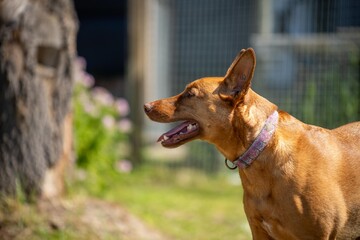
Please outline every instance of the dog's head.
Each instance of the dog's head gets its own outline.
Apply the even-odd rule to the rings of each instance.
[[[224,77],[211,77],[199,79],[187,85],[183,92],[175,96],[151,102],[144,105],[144,109],[149,118],[154,121],[165,123],[181,121],[184,122],[161,136],[158,140],[164,147],[173,148],[195,139],[201,139],[216,144],[217,139],[222,139],[226,134],[230,134],[229,129],[233,121],[234,110],[239,109],[244,102],[252,80],[256,64],[255,53],[253,49],[241,50],[231,65]]]

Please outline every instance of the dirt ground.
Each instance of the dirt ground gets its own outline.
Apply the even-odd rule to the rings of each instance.
[[[15,207],[8,216],[0,215],[0,239],[45,239],[58,239],[59,234],[63,239],[83,239],[96,240],[101,239],[142,240],[166,240],[167,238],[145,224],[139,219],[120,206],[116,204],[92,198],[85,198],[83,199],[61,200],[54,202],[43,201],[34,208]]]
[[[52,225],[62,228],[66,226],[66,215],[70,216],[76,213],[79,222],[92,230],[94,239],[106,239],[110,238],[136,240],[134,239],[143,240],[165,240],[159,233],[145,225],[142,221],[117,204],[107,202],[102,200],[94,199],[84,199],[82,200],[78,200],[71,202],[64,202],[56,204],[47,203],[41,208],[46,212],[47,212]]]

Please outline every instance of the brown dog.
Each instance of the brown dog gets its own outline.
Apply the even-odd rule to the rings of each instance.
[[[238,167],[244,190],[244,206],[254,239],[355,239],[360,237],[360,122],[353,123],[331,130],[305,124],[283,111],[278,110],[277,106],[252,91],[250,85],[256,65],[255,52],[251,48],[241,51],[232,64],[224,77],[203,78],[190,83],[181,94],[145,104],[144,109],[151,120],[166,123],[178,121],[186,121],[163,135],[158,139],[164,147],[173,148],[195,139],[201,139],[214,144],[223,155],[232,162],[234,167]]]

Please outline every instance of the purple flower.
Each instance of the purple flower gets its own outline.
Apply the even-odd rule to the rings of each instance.
[[[79,56],[78,58],[77,56],[76,63],[79,67],[80,69],[85,70],[86,68],[87,62],[86,64],[86,59],[83,57]]]
[[[125,118],[119,121],[121,122],[118,123],[118,127],[121,132],[128,133],[132,130],[132,123],[129,119]]]
[[[133,167],[131,162],[127,160],[120,160],[116,162],[115,165],[116,170],[122,173],[130,173],[132,171]]]
[[[110,115],[107,115],[102,118],[102,123],[106,129],[112,129],[114,127],[115,123],[115,119]]]
[[[81,92],[78,97],[79,101],[85,112],[86,113],[91,116],[95,116],[94,117],[99,114],[99,112],[98,110],[87,94],[86,92]]]
[[[94,105],[89,101],[87,102],[85,102],[83,106],[84,107],[84,111],[91,116],[95,116],[99,113],[98,112]]]
[[[119,98],[115,100],[115,106],[120,115],[121,116],[123,117],[128,115],[130,111],[130,108],[128,103],[126,99],[122,98]]]
[[[95,100],[101,104],[108,106],[113,104],[114,100],[113,96],[104,88],[102,87],[95,87],[92,92]]]
[[[85,72],[84,72],[82,77],[82,81],[81,81],[84,86],[88,88],[93,87],[95,83],[95,80],[93,76]]]

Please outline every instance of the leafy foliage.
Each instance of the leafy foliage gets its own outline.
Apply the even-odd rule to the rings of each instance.
[[[101,87],[93,87],[94,81],[92,76],[85,72],[85,61],[80,59],[79,64],[80,68],[78,72],[77,81],[74,88],[73,98],[75,143],[76,163],[79,168],[84,170],[80,178],[86,179],[87,184],[91,192],[96,192],[104,190],[109,179],[107,178],[120,173],[117,171],[131,171],[131,163],[125,160],[120,160],[127,154],[129,146],[128,143],[128,135],[131,130],[131,123],[126,117],[129,112],[129,105],[125,99],[116,99],[105,89]]]

